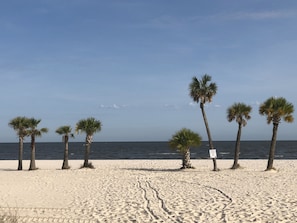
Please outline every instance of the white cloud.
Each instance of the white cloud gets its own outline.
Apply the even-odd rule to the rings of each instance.
[[[190,107],[196,107],[197,105],[197,103],[191,102],[188,104]]]
[[[273,19],[278,19],[295,17],[297,14],[295,11],[262,11],[258,12],[239,12],[228,14],[223,14],[211,16],[214,18],[218,19],[218,18],[222,19],[235,20],[240,20],[247,19],[254,20]]]
[[[256,101],[251,103],[253,105],[259,106],[261,103],[260,101]]]
[[[120,107],[118,105],[114,104],[111,106],[115,109],[119,109]]]
[[[222,106],[218,104],[209,103],[205,103],[204,106],[205,107],[210,107],[221,108]],[[192,107],[196,107],[200,104],[194,102],[190,102],[188,105],[188,106]]]
[[[115,110],[127,107],[127,105],[116,105],[118,104],[106,105],[100,104],[99,108],[100,107],[102,109],[117,109]]]

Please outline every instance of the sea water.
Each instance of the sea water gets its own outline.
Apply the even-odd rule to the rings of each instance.
[[[91,145],[91,150],[89,159],[180,159],[181,157],[180,153],[169,147],[168,142],[93,142]],[[265,159],[268,157],[270,145],[270,141],[241,141],[240,148],[240,159]],[[62,160],[64,153],[64,143],[60,142],[51,142],[47,143],[41,142],[36,142],[36,160]],[[275,159],[297,159],[297,141],[277,141],[275,155]],[[214,141],[213,143],[216,150],[218,159],[233,159],[234,155],[235,145],[235,141]],[[0,143],[0,160],[17,160],[19,147],[18,143]],[[69,142],[69,159],[84,159],[85,146],[83,142]],[[209,158],[209,149],[208,142],[203,141],[201,147],[195,147],[191,148],[191,159],[204,159]],[[23,160],[30,160],[30,143],[24,143],[24,151]]]

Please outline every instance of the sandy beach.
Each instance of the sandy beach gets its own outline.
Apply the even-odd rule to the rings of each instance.
[[[83,162],[79,160],[70,160],[71,170],[60,170],[63,161],[36,160],[36,164],[39,169],[35,171],[16,171],[17,161],[0,161],[0,205],[0,215],[14,214],[18,216],[18,222],[82,222],[86,223],[93,222],[184,222],[297,222],[297,160],[275,160],[274,165],[278,170],[265,172],[267,160],[239,160],[243,168],[238,170],[230,170],[233,160],[218,160],[219,172],[212,172],[212,160],[191,160],[196,169],[186,170],[179,170],[182,160],[91,160],[96,169],[78,169]],[[27,169],[30,161],[24,161],[23,166]]]

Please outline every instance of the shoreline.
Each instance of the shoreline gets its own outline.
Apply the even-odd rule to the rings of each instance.
[[[115,162],[125,165],[133,166],[133,164],[139,165],[139,163],[150,164],[158,164],[151,167],[158,167],[164,165],[170,168],[174,169],[178,169],[181,165],[181,159],[96,159],[92,160],[92,159],[88,161],[95,166],[95,169],[101,166],[107,166],[110,162],[112,167]],[[260,170],[263,166],[262,170],[264,171],[268,161],[267,159],[239,159],[239,163],[241,168],[237,170]],[[41,159],[39,160],[35,160],[36,164],[37,170],[59,170],[62,166],[63,160],[45,160]],[[210,169],[210,171],[213,167],[212,159],[208,158],[209,159],[191,159],[191,162],[196,169],[200,168],[204,170]],[[17,170],[18,160],[0,160],[0,171],[7,170]],[[277,171],[279,163],[281,168],[287,165],[297,167],[291,163],[297,163],[297,159],[274,159],[274,165]],[[226,170],[230,168],[233,163],[233,159],[217,159],[218,166],[220,170]],[[69,160],[70,170],[81,169],[81,165],[83,164],[84,160],[74,159],[76,160]],[[30,160],[23,160],[23,171],[25,171],[29,168]],[[222,168],[218,165],[222,163]]]
[[[70,170],[60,170],[63,160],[36,160],[36,166],[40,169],[28,172],[29,160],[24,160],[23,165],[24,171],[16,171],[18,160],[0,160],[0,176],[1,180],[0,189],[0,213],[16,213],[20,222],[145,222],[183,222],[188,223],[197,222],[294,222],[297,218],[297,180],[296,176],[297,160],[274,160],[274,165],[278,171],[264,171],[268,160],[238,160],[243,169],[234,170],[228,169],[233,165],[233,160],[216,160],[221,171],[217,172],[212,171],[212,159],[190,160],[195,169],[180,170],[182,160],[90,160],[96,169],[80,169],[83,160],[69,160]]]

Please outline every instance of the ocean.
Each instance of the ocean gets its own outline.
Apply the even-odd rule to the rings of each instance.
[[[91,146],[91,150],[89,159],[170,159],[180,159],[181,157],[180,153],[170,148],[167,142],[93,142]],[[241,141],[241,146],[240,159],[266,159],[269,153],[270,141]],[[36,142],[36,160],[63,160],[64,148],[64,144],[61,142],[52,142],[48,143],[40,142]],[[277,141],[275,156],[275,159],[297,159],[297,141]],[[233,141],[214,141],[213,143],[217,151],[217,159],[233,159],[234,154],[235,142]],[[18,143],[0,143],[0,160],[18,160]],[[79,160],[78,159],[83,160],[85,148],[83,142],[69,142],[69,159]],[[191,148],[191,159],[204,159],[209,158],[208,142],[202,142],[202,146],[195,148],[196,147]],[[24,153],[23,160],[30,160],[30,143],[24,143]]]

